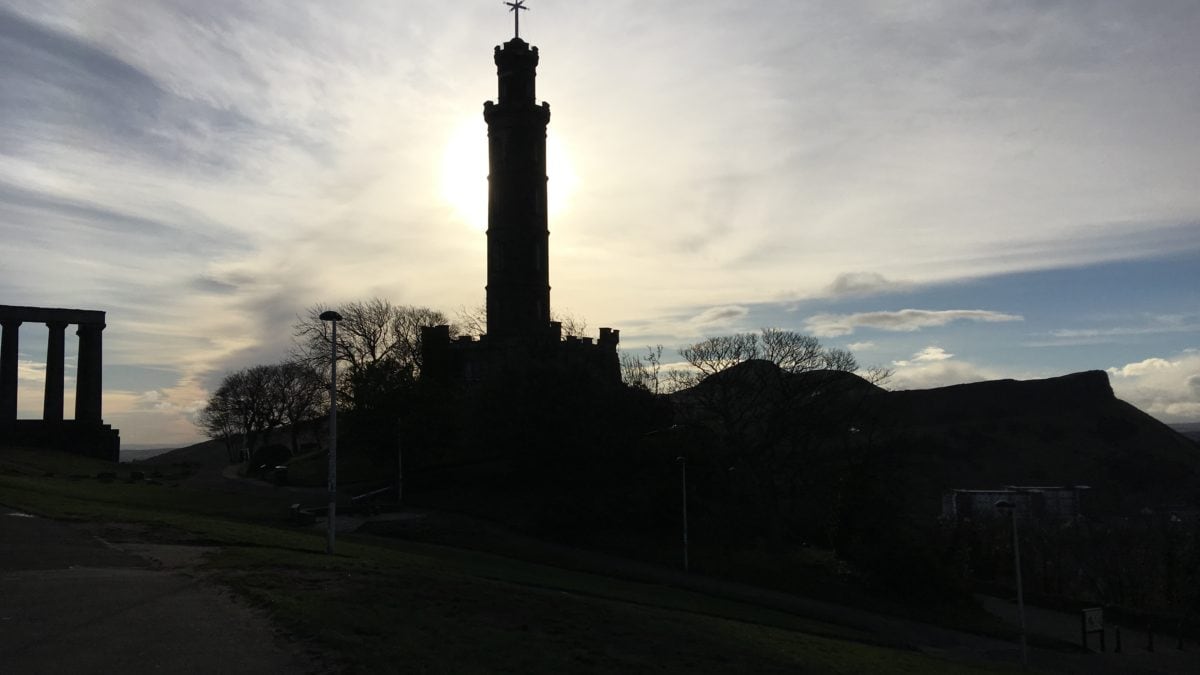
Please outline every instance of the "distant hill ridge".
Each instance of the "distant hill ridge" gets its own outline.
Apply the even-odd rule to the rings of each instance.
[[[1086,484],[1092,486],[1092,504],[1099,512],[1133,512],[1145,506],[1188,503],[1200,505],[1200,444],[1115,396],[1105,371],[1089,371],[1036,380],[997,380],[918,390],[886,391],[851,373],[828,371],[788,374],[770,362],[758,360],[739,364],[671,397],[683,422],[700,399],[719,391],[726,402],[747,411],[780,403],[772,384],[787,383],[787,390],[819,390],[832,396],[837,405],[851,405],[874,418],[882,437],[900,454],[902,461],[892,476],[898,488],[911,493],[914,510],[936,514],[944,489],[995,487],[1008,484]],[[227,461],[224,446],[213,440],[162,454],[146,462],[158,465],[182,461],[217,466]]]
[[[872,442],[889,456],[888,476],[898,490],[910,496],[904,503],[921,514],[937,513],[941,491],[953,488],[984,488],[1014,485],[1090,484],[1091,504],[1096,513],[1132,513],[1148,505],[1200,504],[1200,445],[1114,395],[1105,371],[1089,371],[1036,380],[997,380],[918,390],[885,391],[852,374],[821,371],[790,375],[765,360],[742,363],[672,397],[684,424],[693,421],[704,403],[733,401],[745,412],[761,406],[793,405],[799,428],[817,427],[834,418],[850,418],[830,407],[813,407],[805,389],[832,394],[836,405],[853,405],[865,427],[873,428]]]
[[[891,391],[887,395],[891,409],[900,415],[926,423],[937,423],[975,419],[1074,410],[1107,404],[1116,399],[1105,371],[1086,371],[1047,379],[1025,380],[1004,379],[926,389]]]

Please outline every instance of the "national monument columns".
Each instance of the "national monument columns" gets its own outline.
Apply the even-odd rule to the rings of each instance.
[[[46,324],[49,331],[47,348],[46,377],[43,411],[43,420],[50,422],[59,422],[63,421],[64,395],[64,387],[65,329],[69,324],[63,321],[51,321]]]
[[[104,324],[87,323],[80,325],[77,334],[79,338],[79,354],[77,370],[77,381],[75,407],[75,420],[99,423],[101,418],[102,380],[102,332]]]
[[[17,414],[17,383],[18,349],[19,327],[22,322],[16,319],[0,318],[0,328],[2,332],[0,336],[0,425],[16,420]]]
[[[0,305],[0,442],[39,447],[57,447],[116,460],[119,449],[119,434],[102,422],[103,358],[102,332],[105,327],[105,312],[101,311]],[[22,324],[45,324],[48,331],[42,420],[18,420],[19,331]],[[65,332],[69,325],[77,325],[78,347],[74,420],[64,420]]]

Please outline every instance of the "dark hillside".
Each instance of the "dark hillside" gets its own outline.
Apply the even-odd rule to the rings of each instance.
[[[149,466],[167,466],[177,464],[188,464],[200,466],[216,466],[223,467],[229,463],[227,450],[224,444],[218,440],[210,440],[177,449],[143,460],[138,460],[138,464]]]
[[[904,445],[918,473],[907,477],[919,492],[911,496],[932,513],[939,509],[937,498],[942,489],[995,487],[1007,484],[1035,485],[1082,484],[1091,486],[1089,505],[1097,513],[1130,513],[1146,506],[1195,502],[1200,494],[1200,452],[1196,445],[1164,424],[1114,396],[1104,372],[1092,371],[1048,379],[1025,381],[1002,380],[924,390],[890,392],[883,397],[881,416],[889,437]]]
[[[1180,423],[1168,425],[1174,430],[1190,439],[1200,445],[1200,422],[1193,422],[1191,423]]]

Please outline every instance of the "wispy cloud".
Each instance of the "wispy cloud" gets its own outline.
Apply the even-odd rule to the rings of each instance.
[[[838,275],[826,289],[829,294],[835,296],[858,296],[890,291],[894,292],[907,288],[906,284],[890,281],[882,275],[874,272],[846,272]]]
[[[575,308],[597,326],[625,320],[666,344],[740,327],[786,288],[791,298],[860,298],[911,285],[1200,249],[1200,200],[1194,186],[1200,158],[1193,131],[1200,8],[1188,0],[1055,8],[1022,1],[989,5],[760,2],[752,10],[722,1],[648,2],[632,20],[622,3],[548,3],[530,16],[530,35],[541,50],[537,92],[555,106],[550,133],[561,141],[580,183],[551,225],[554,303]],[[496,14],[473,3],[100,3],[18,0],[0,9],[0,167],[0,297],[24,304],[107,309],[106,364],[147,364],[179,373],[172,399],[185,408],[223,370],[280,357],[288,348],[291,318],[309,304],[375,296],[447,309],[477,305],[483,296],[485,239],[445,201],[436,170],[456,129],[472,123],[484,148],[479,102],[496,91],[491,47],[507,35]],[[830,338],[865,328],[911,332],[957,321],[1017,321],[1020,317],[981,310],[906,310],[813,316],[807,329]],[[157,383],[113,393],[122,410]],[[486,166],[465,183],[486,191]],[[1047,336],[1047,340],[1103,340],[1104,336]],[[138,410],[135,425],[166,411]]]
[[[1139,317],[1141,323],[1099,327],[1054,329],[1049,331],[1048,337],[1026,341],[1025,346],[1041,347],[1066,346],[1120,342],[1133,338],[1156,335],[1200,332],[1200,315],[1186,313],[1148,315]]]
[[[743,306],[728,305],[708,308],[690,319],[691,323],[699,327],[710,328],[728,325],[748,315],[749,309]]]
[[[805,322],[806,330],[819,337],[833,337],[853,334],[857,328],[872,328],[888,331],[911,332],[931,327],[942,326],[955,321],[996,322],[1023,321],[1023,316],[984,310],[931,310],[906,309],[897,311],[882,311],[847,314],[822,314],[809,317]]]

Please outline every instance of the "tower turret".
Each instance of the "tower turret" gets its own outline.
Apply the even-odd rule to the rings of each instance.
[[[550,117],[549,104],[535,101],[535,83],[538,50],[519,38],[514,39],[494,49],[498,78],[498,101],[484,103],[484,117],[488,126],[489,164],[487,311],[489,340],[533,342],[546,338],[550,327],[546,152],[546,128]]]

